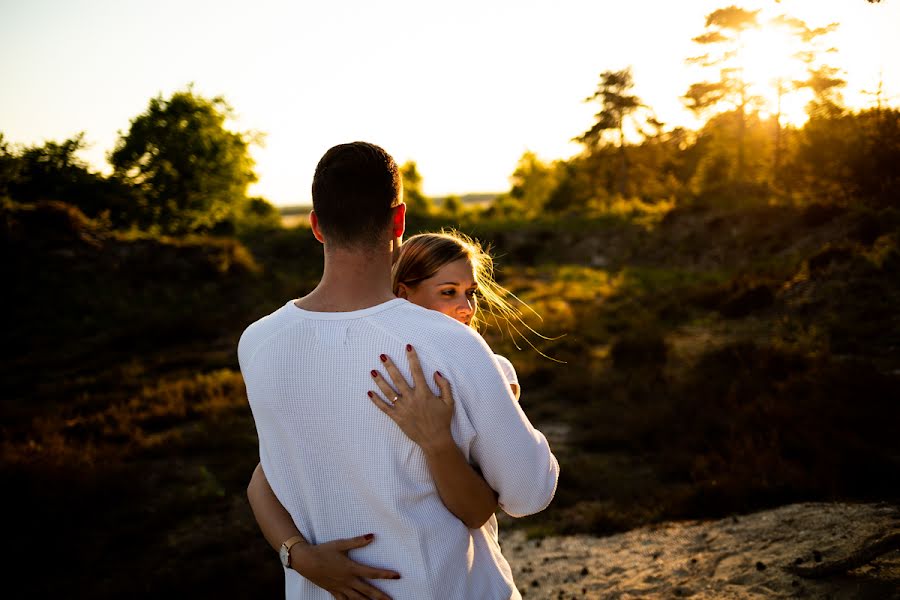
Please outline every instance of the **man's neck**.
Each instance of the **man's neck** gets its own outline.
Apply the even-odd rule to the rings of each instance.
[[[391,287],[391,252],[389,248],[382,252],[371,249],[365,250],[333,249],[325,247],[325,262],[323,276],[316,288],[306,296],[294,302],[301,309],[317,312],[346,312],[363,309],[383,303],[394,298]]]

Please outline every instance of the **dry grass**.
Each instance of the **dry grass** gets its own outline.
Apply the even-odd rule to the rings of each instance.
[[[897,498],[900,467],[896,435],[900,330],[895,308],[900,302],[897,223],[889,219],[861,220],[846,211],[809,225],[803,212],[783,208],[724,213],[672,210],[656,212],[652,223],[630,223],[624,205],[618,214],[592,220],[510,224],[479,223],[470,233],[495,244],[504,284],[544,316],[527,322],[549,339],[530,338],[549,360],[506,332],[486,331],[491,347],[513,360],[523,384],[522,404],[532,419],[564,437],[557,449],[563,470],[556,500],[544,514],[517,522],[534,537],[556,532],[606,533],[669,518],[718,515],[803,499]],[[256,437],[233,352],[244,325],[311,287],[318,275],[322,247],[302,229],[248,235],[242,242],[116,237],[67,216],[36,242],[27,236],[9,238],[19,262],[7,264],[18,321],[7,330],[13,346],[27,350],[3,360],[6,388],[0,444],[3,477],[16,507],[7,540],[23,559],[8,566],[32,586],[18,596],[44,597],[66,589],[91,598],[185,594],[237,596],[280,593],[279,567],[254,526],[243,493],[256,459]],[[77,556],[47,577],[43,565],[30,560],[51,535],[79,541]],[[138,555],[109,552],[121,545],[140,548]],[[67,298],[67,311],[52,310],[59,296]],[[149,576],[135,584],[135,566]],[[422,222],[431,231],[446,223]]]

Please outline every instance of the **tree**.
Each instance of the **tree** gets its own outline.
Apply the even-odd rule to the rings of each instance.
[[[760,22],[760,10],[750,11],[733,5],[712,12],[707,16],[705,32],[693,39],[708,51],[687,61],[718,69],[718,80],[699,82],[691,85],[684,97],[687,106],[699,115],[710,109],[726,104],[732,106],[736,124],[737,180],[744,184],[746,177],[747,156],[746,151],[750,107],[762,107],[765,103],[763,97],[754,93],[754,84],[772,87],[775,107],[770,107],[774,129],[774,149],[770,175],[777,177],[781,166],[783,150],[782,129],[782,101],[785,95],[804,89],[811,89],[815,98],[809,110],[824,110],[834,112],[840,101],[836,91],[844,82],[837,77],[837,71],[822,62],[821,56],[837,50],[822,44],[839,25],[833,23],[820,27],[811,27],[801,19],[783,13]],[[788,51],[779,61],[775,61],[768,69],[771,79],[765,82],[749,82],[744,70],[748,59],[756,50],[748,32],[761,29],[777,36]]]
[[[8,184],[11,195],[19,201],[28,202],[39,200],[71,200],[63,196],[70,196],[75,189],[82,187],[98,176],[89,172],[86,164],[77,157],[76,153],[84,147],[84,134],[80,133],[74,137],[59,143],[51,141],[46,142],[43,146],[24,147],[17,156],[5,149],[10,156],[14,156],[17,163],[13,176]],[[12,167],[6,167],[12,173]]]
[[[433,208],[433,203],[422,191],[422,178],[417,168],[415,161],[409,160],[400,166],[403,188],[403,198],[407,206],[407,210],[414,216],[422,216],[430,214]]]
[[[628,166],[624,128],[626,119],[642,106],[639,98],[631,93],[634,84],[631,67],[618,71],[606,71],[601,74],[597,90],[584,102],[600,101],[601,110],[595,115],[596,121],[592,127],[576,139],[590,148],[595,148],[606,131],[618,131],[618,147],[620,160],[617,189],[620,195],[624,195],[628,180]]]
[[[837,77],[837,69],[821,63],[820,58],[823,53],[836,52],[836,48],[830,47],[822,48],[821,43],[828,34],[836,30],[839,23],[833,23],[820,27],[811,27],[801,19],[787,15],[781,14],[770,20],[769,25],[787,32],[802,43],[801,49],[790,59],[802,61],[807,75],[804,79],[792,79],[784,74],[784,69],[776,77],[775,146],[772,172],[775,177],[780,173],[783,149],[781,120],[783,97],[788,93],[803,89],[809,89],[813,92],[814,100],[809,106],[809,113],[814,112],[819,107],[833,111],[841,102],[836,90],[846,83]]]
[[[519,160],[516,169],[510,177],[510,181],[512,185],[509,195],[519,206],[521,211],[529,215],[533,215],[542,211],[558,183],[557,169],[555,165],[544,163],[533,151],[525,151]]]
[[[464,213],[464,207],[460,197],[457,195],[449,195],[444,200],[441,206],[441,212],[446,216],[453,219],[457,219]]]
[[[750,93],[741,68],[736,61],[740,51],[741,35],[747,30],[759,27],[758,16],[759,11],[751,11],[735,6],[730,6],[713,11],[706,17],[706,31],[692,40],[709,49],[708,53],[687,60],[708,67],[718,67],[720,78],[716,81],[705,81],[692,84],[683,98],[690,109],[699,115],[723,102],[730,102],[734,107],[737,123],[737,180],[742,183],[744,177],[746,116],[748,105],[755,99]]]
[[[877,206],[897,206],[900,195],[900,174],[896,167],[900,160],[900,110],[889,108],[874,108],[834,115],[812,115],[801,132],[798,147],[790,167],[796,178],[803,199],[819,202],[830,201],[847,204],[859,202]]]
[[[49,141],[40,146],[28,146],[15,151],[5,144],[0,135],[0,195],[7,195],[20,202],[30,203],[46,200],[57,200],[76,206],[87,216],[93,218],[102,217],[115,226],[129,226],[134,220],[134,196],[130,187],[113,178],[107,178],[90,170],[85,162],[76,155],[85,145],[83,132],[72,138],[61,142]]]
[[[251,197],[242,202],[236,211],[232,224],[234,232],[239,235],[250,232],[269,231],[278,229],[282,227],[282,219],[279,209],[263,197]]]
[[[9,145],[6,141],[1,131],[0,133],[0,198],[9,195],[9,186],[17,180],[20,167],[20,162],[17,155],[13,152]]]
[[[121,134],[109,159],[116,175],[140,190],[146,202],[145,211],[148,223],[167,233],[184,233],[194,231],[208,231],[233,218],[236,211],[246,199],[247,186],[257,179],[253,169],[254,163],[249,153],[249,146],[254,140],[252,134],[230,131],[225,126],[225,121],[233,116],[233,111],[222,97],[204,98],[189,88],[175,93],[167,100],[160,95],[152,99],[146,111],[132,120],[127,134]]]

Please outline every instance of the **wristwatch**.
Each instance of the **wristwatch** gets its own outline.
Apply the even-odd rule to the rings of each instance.
[[[302,536],[294,536],[285,541],[280,548],[279,553],[282,565],[286,568],[290,568],[290,550],[294,545],[303,540]]]

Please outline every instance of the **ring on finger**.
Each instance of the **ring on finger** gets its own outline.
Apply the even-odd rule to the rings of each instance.
[[[396,404],[396,403],[400,398],[401,396],[398,394],[391,399],[392,404]]]

